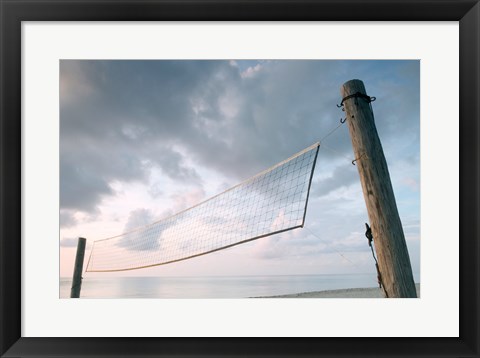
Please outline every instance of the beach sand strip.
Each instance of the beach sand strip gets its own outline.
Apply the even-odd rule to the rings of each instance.
[[[271,296],[255,297],[258,298],[384,298],[382,290],[378,287],[374,288],[356,288],[344,289],[332,290],[309,292],[305,292],[301,293]],[[417,296],[420,297],[420,285],[419,283],[416,284]]]

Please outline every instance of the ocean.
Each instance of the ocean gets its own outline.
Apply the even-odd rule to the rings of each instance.
[[[377,287],[376,274],[336,274],[334,275],[288,275],[266,276],[222,276],[200,277],[110,277],[85,277],[82,283],[81,298],[172,298],[179,299],[188,298],[192,299],[209,298],[242,298],[279,295],[315,291],[330,290],[348,288]],[[60,278],[60,298],[70,298],[71,278]],[[415,274],[415,282],[419,282],[419,276]]]

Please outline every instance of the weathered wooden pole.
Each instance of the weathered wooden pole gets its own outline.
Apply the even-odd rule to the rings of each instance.
[[[365,200],[378,259],[379,270],[386,297],[417,297],[410,260],[402,226],[397,207],[386,161],[377,131],[371,106],[371,99],[367,94],[362,81],[354,79],[345,83],[341,89],[342,101],[345,111],[355,157],[355,161],[359,174]]]
[[[83,266],[86,244],[86,239],[80,237],[78,240],[76,256],[75,262],[70,298],[79,298],[80,296],[81,287],[82,283],[82,278]]]

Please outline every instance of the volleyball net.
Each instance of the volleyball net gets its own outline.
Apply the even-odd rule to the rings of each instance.
[[[241,183],[197,205],[151,224],[117,236],[95,241],[86,268],[86,272],[107,272],[133,270],[176,262],[207,254],[271,235],[302,227],[304,224],[310,188],[320,143],[316,143],[302,151]]]

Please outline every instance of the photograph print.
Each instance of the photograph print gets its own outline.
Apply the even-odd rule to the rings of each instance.
[[[329,60],[221,59],[217,60],[59,60],[60,81],[60,249],[59,298],[69,298],[211,298],[420,298],[420,60]]]

